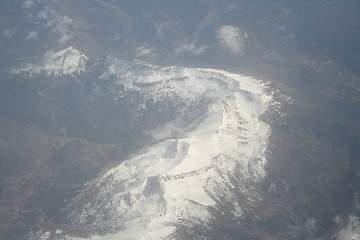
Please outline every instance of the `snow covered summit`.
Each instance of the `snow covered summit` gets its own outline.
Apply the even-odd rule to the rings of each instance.
[[[273,102],[271,94],[268,93],[266,84],[253,78],[230,73],[221,70],[177,67],[158,68],[158,67],[128,64],[114,59],[100,78],[103,81],[115,81],[114,88],[109,90],[113,96],[117,96],[113,101],[117,101],[128,92],[139,92],[143,97],[143,102],[134,107],[146,110],[149,104],[165,105],[171,103],[177,115],[155,129],[148,129],[146,133],[158,143],[145,148],[117,166],[109,170],[87,185],[85,191],[78,195],[64,211],[68,220],[75,224],[86,226],[102,235],[90,239],[164,239],[175,235],[178,227],[197,224],[205,225],[215,217],[211,209],[217,209],[222,201],[230,203],[228,209],[234,218],[241,218],[242,212],[238,195],[232,188],[242,189],[242,193],[250,197],[253,193],[248,188],[248,183],[257,181],[265,176],[266,150],[270,127],[259,118]],[[195,108],[204,110],[196,112]],[[116,86],[122,86],[118,90]]]

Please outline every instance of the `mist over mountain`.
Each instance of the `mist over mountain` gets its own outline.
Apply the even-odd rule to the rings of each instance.
[[[0,2],[0,239],[244,239],[248,240],[319,239],[347,240],[360,238],[359,202],[360,90],[360,4],[356,0],[276,1],[221,0],[174,1],[52,0],[5,1]]]

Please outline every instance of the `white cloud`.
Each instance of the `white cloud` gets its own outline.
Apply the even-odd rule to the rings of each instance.
[[[348,222],[347,226],[341,229],[337,234],[337,240],[356,240],[360,239],[360,219],[354,216],[350,216]],[[336,222],[340,221],[337,219],[338,221],[335,220]]]
[[[33,15],[30,13],[29,13],[25,15],[26,21],[30,21],[33,20]]]
[[[197,46],[192,42],[188,43],[181,43],[175,50],[175,54],[177,55],[181,55],[186,53],[190,53],[197,56],[202,54],[205,53],[207,48],[209,48],[209,47],[205,45],[199,46]]]
[[[54,10],[54,9],[50,7],[46,7],[44,10],[39,13],[38,12],[37,18],[43,20],[47,21],[45,25],[46,28],[51,28],[52,30],[50,31],[57,33],[58,35],[58,41],[61,45],[67,42],[72,39],[73,39],[74,35],[72,31],[71,32],[71,27],[73,24],[73,20],[69,17],[61,15]]]
[[[58,40],[59,43],[62,44],[66,43],[67,42],[73,38],[74,36],[68,31],[64,29],[57,29],[57,31],[56,32],[60,34],[60,38]]]
[[[217,32],[217,36],[221,44],[224,48],[226,48],[235,54],[239,54],[243,53],[245,47],[245,43],[244,41],[247,36],[247,34],[242,32],[239,28],[234,27],[234,26],[227,25],[220,28],[219,28]]]
[[[11,35],[12,35],[10,30],[4,30],[3,32],[2,30],[2,35],[6,37],[11,37]]]
[[[146,131],[146,134],[150,136],[155,140],[158,141],[170,138],[175,138],[173,137],[178,136],[185,130],[182,130],[179,126],[180,124],[178,120],[174,120],[176,121],[166,123],[161,127],[154,129],[150,131]]]
[[[9,38],[13,36],[16,32],[18,30],[15,28],[11,29],[10,29],[2,31],[2,35],[6,37],[10,37]]]
[[[265,60],[276,63],[284,62],[287,60],[285,59],[277,53],[273,51],[264,51],[262,55]]]
[[[28,40],[34,40],[38,39],[38,32],[36,31],[30,31],[25,39]]]
[[[25,0],[22,6],[22,8],[32,8],[34,4],[34,2],[30,0]]]
[[[149,56],[153,54],[153,49],[149,48],[148,48],[141,46],[142,47],[138,47],[137,50],[137,56],[140,57]]]

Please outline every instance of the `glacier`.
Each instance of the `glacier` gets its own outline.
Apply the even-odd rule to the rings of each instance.
[[[274,92],[267,83],[251,77],[214,69],[179,67],[181,66],[160,67],[148,64],[133,63],[108,57],[106,61],[107,67],[97,81],[114,81],[114,86],[108,94],[114,97],[114,101],[120,101],[125,92],[140,92],[144,101],[133,108],[146,109],[148,102],[164,104],[170,99],[178,109],[176,116],[154,129],[147,129],[146,133],[155,142],[134,153],[125,161],[101,174],[95,179],[87,184],[84,190],[74,198],[62,212],[66,220],[75,226],[83,226],[83,230],[93,237],[79,238],[79,234],[67,233],[61,230],[51,233],[46,231],[41,237],[45,239],[55,239],[60,231],[61,239],[107,239],[170,239],[176,237],[177,226],[188,226],[195,223],[205,226],[214,218],[210,209],[216,209],[221,201],[231,202],[230,211],[233,218],[241,218],[243,211],[236,192],[230,187],[235,184],[252,202],[256,198],[261,198],[248,186],[261,180],[266,174],[265,170],[267,145],[271,130],[269,125],[261,118],[270,107],[279,105],[273,99]],[[73,65],[62,65],[65,70],[60,67],[49,67],[48,74],[76,74],[82,71],[71,67],[77,64],[82,69],[81,61],[84,57],[69,49]],[[95,87],[94,94],[101,94],[100,90]],[[198,107],[203,111],[194,111]]]

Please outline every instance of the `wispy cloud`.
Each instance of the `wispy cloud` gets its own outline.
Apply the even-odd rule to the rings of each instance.
[[[152,48],[148,48],[143,46],[137,48],[137,54],[136,52],[137,57],[142,57],[149,56],[153,55],[153,50]]]
[[[36,31],[30,31],[25,39],[26,40],[34,40],[38,39],[38,32]]]
[[[58,40],[59,44],[63,44],[67,42],[72,39],[73,39],[74,35],[72,31],[71,30],[71,26],[73,25],[73,21],[70,17],[64,16],[56,12],[52,7],[47,7],[37,15],[37,18],[43,20],[47,21],[45,25],[46,28],[51,28],[52,30],[51,31],[56,33],[59,35]]]
[[[220,27],[217,32],[217,38],[219,39],[221,46],[231,51],[232,53],[237,54],[242,54],[245,48],[245,41],[244,41],[247,36],[246,33],[242,33],[242,31],[238,28],[233,26],[227,25]]]
[[[171,122],[167,124],[166,124],[162,127],[160,127],[151,131],[147,131],[146,134],[150,136],[155,140],[157,141],[162,140],[176,136],[179,132],[180,131],[178,126],[175,123]]]
[[[2,35],[6,37],[10,37],[9,38],[13,36],[17,31],[17,29],[15,28],[11,29],[10,29],[2,31]]]
[[[22,6],[22,8],[32,8],[34,4],[34,1],[29,0],[25,0]]]
[[[192,42],[187,42],[185,41],[180,44],[179,44],[175,50],[175,54],[178,55],[182,55],[188,53],[189,53],[196,56],[200,55],[206,52],[206,49],[210,48],[206,45],[196,46],[196,44]]]

